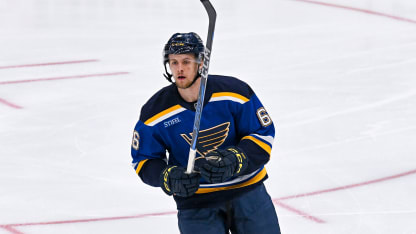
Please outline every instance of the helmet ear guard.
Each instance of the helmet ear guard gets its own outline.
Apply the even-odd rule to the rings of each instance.
[[[164,46],[163,55],[163,61],[165,72],[164,77],[171,83],[175,83],[171,80],[173,75],[169,73],[166,65],[169,61],[169,54],[195,54],[196,60],[199,65],[202,60],[205,47],[204,48],[203,42],[199,36],[199,35],[193,32],[189,33],[175,33],[168,41]],[[192,85],[201,74],[201,69],[198,69],[197,75],[192,83]]]

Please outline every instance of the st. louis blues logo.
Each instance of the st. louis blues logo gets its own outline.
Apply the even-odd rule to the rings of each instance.
[[[196,145],[197,152],[202,156],[203,156],[207,153],[213,150],[215,150],[224,142],[228,135],[229,130],[230,122],[226,122],[226,123],[221,124],[211,128],[199,131],[198,137]],[[181,134],[181,136],[189,143],[187,144],[191,144],[192,137],[192,133],[188,133],[190,134]]]

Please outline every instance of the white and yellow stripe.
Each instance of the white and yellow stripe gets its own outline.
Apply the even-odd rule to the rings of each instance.
[[[242,140],[246,140],[245,139],[253,141],[255,143],[268,153],[270,156],[271,154],[271,148],[272,150],[271,146],[260,140],[250,135],[248,136],[246,136],[242,138]],[[270,143],[269,141],[266,142]]]
[[[242,104],[243,104],[250,100],[249,99],[239,94],[231,92],[216,92],[218,93],[213,93],[211,97],[210,102],[228,100],[233,101]]]
[[[214,192],[218,191],[234,189],[248,186],[256,183],[262,180],[267,174],[267,172],[265,168],[260,169],[248,175],[241,176],[231,181],[223,183],[215,184],[209,184],[205,185],[201,184],[199,189],[197,190],[196,194],[200,194]]]
[[[153,126],[170,117],[181,112],[186,110],[186,109],[179,105],[175,105],[155,115],[144,122],[144,124],[149,126]]]
[[[137,174],[139,174],[140,171],[143,166],[148,159],[145,159],[139,162],[140,163],[135,163],[131,166],[133,166],[134,169],[135,167],[136,173]],[[136,167],[137,165],[137,169]]]
[[[270,144],[271,145],[273,145],[274,139],[274,137],[270,136],[265,136],[257,134],[251,134],[249,135],[254,136],[261,139],[262,140]]]

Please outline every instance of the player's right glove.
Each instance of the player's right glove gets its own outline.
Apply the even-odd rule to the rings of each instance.
[[[160,176],[160,181],[161,187],[164,192],[169,195],[174,195],[182,197],[187,197],[191,196],[198,190],[200,181],[200,175],[197,173],[186,174],[185,168],[176,166],[167,166],[162,172]]]
[[[202,177],[207,181],[211,183],[221,183],[226,181],[233,176],[238,176],[244,172],[248,165],[248,159],[242,150],[237,147],[231,146],[224,150],[220,149],[214,150],[208,153],[204,158],[200,158],[195,161],[195,168],[200,172]]]

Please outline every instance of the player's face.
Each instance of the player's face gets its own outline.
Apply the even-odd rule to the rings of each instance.
[[[169,54],[169,63],[170,69],[172,73],[177,87],[180,88],[185,89],[189,87],[192,83],[193,80],[197,74],[198,70],[199,64],[198,64],[194,54]]]

